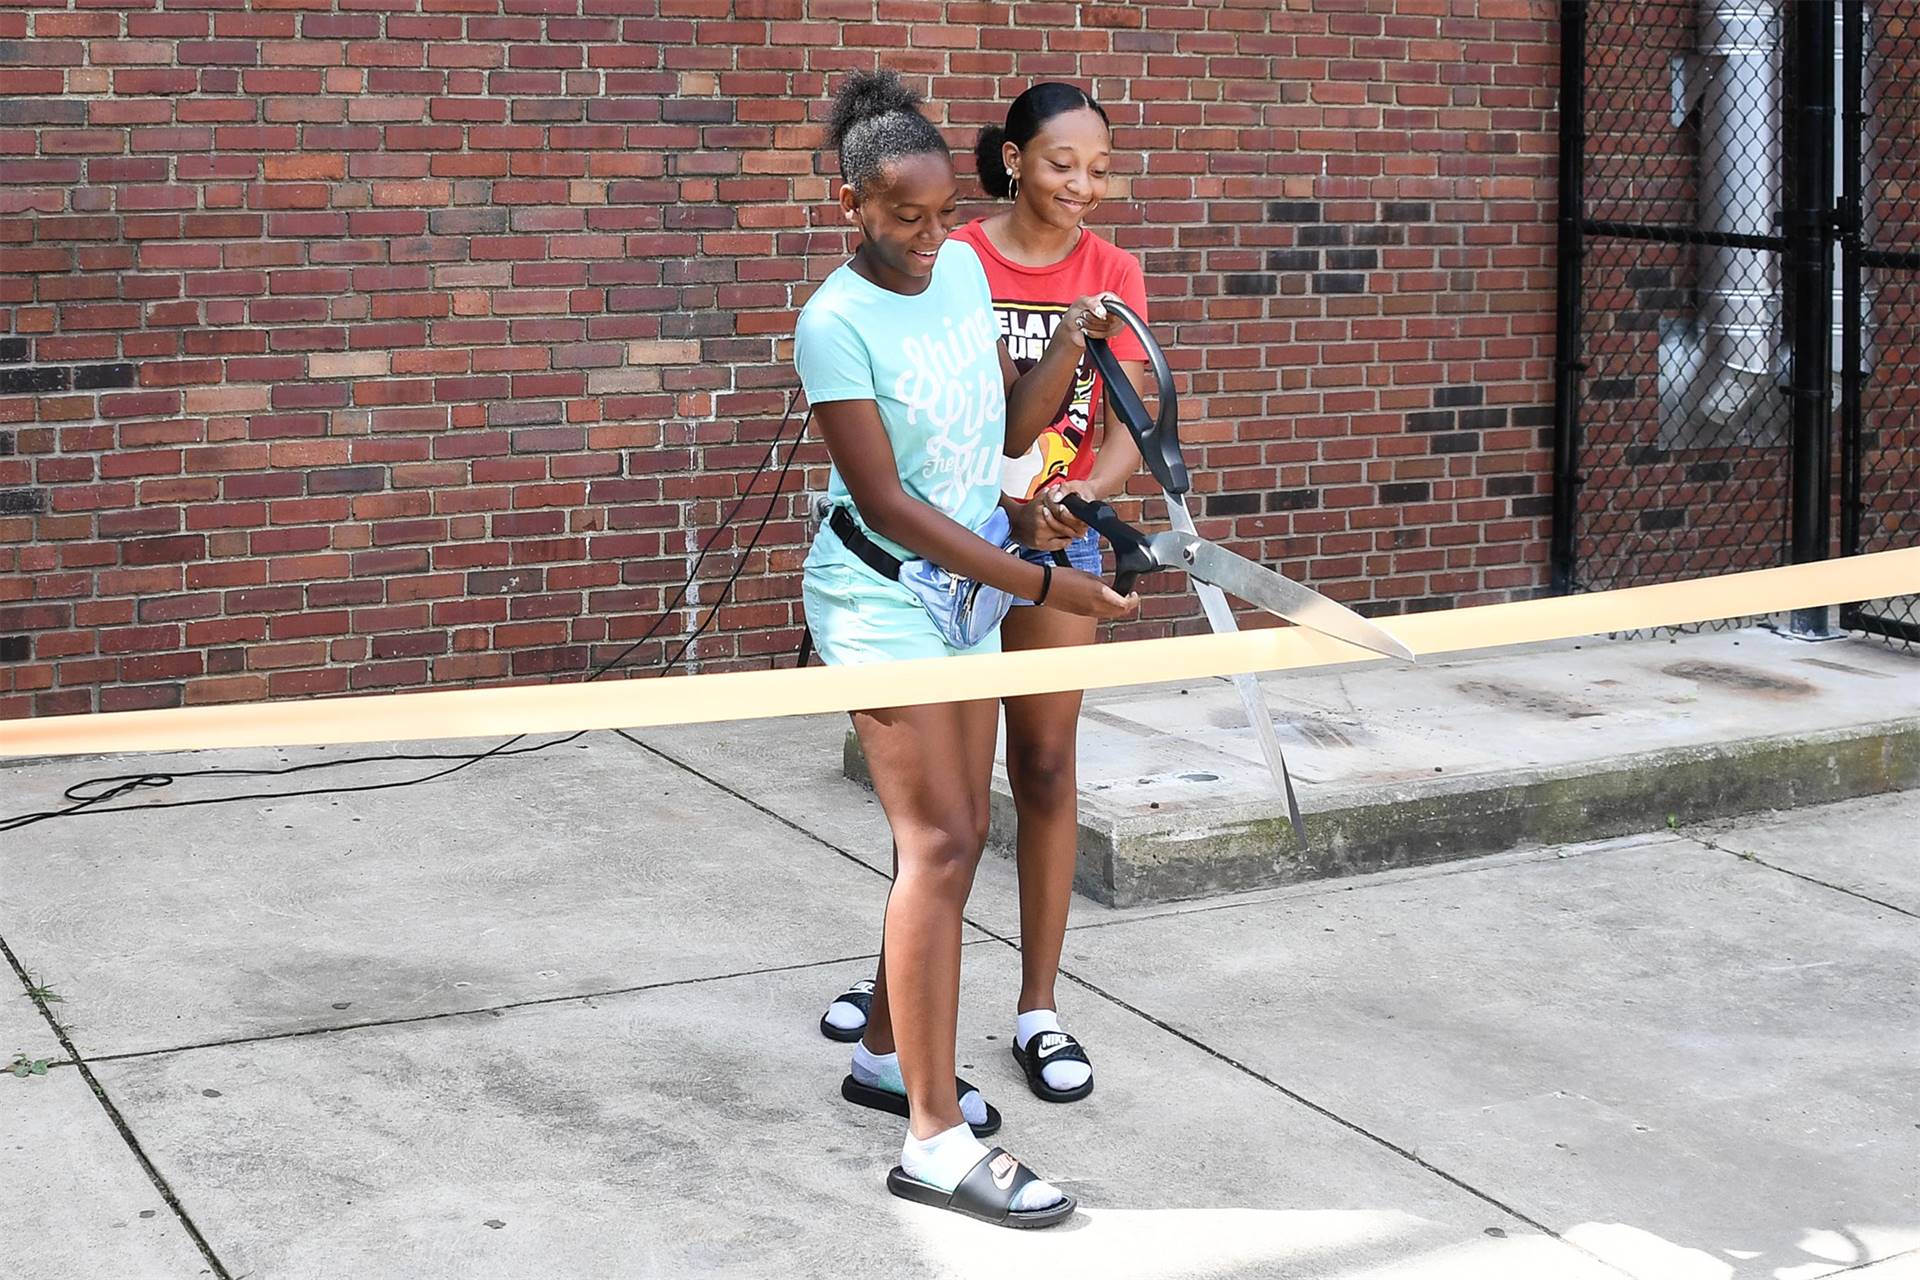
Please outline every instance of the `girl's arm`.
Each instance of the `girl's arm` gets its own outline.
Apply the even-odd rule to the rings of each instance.
[[[1117,422],[1109,397],[1103,395],[1101,409],[1103,421],[1102,435],[1096,460],[1086,482],[1091,492],[1082,495],[1092,500],[1100,500],[1122,492],[1140,467],[1142,460],[1137,443],[1124,423]],[[1112,282],[1114,297],[1132,308],[1143,318],[1149,313],[1144,276],[1138,259],[1124,253]],[[1144,357],[1139,360],[1124,360],[1120,363],[1132,388],[1145,404],[1148,367]]]
[[[1000,550],[935,508],[909,495],[900,485],[894,455],[876,404],[870,400],[847,400],[818,404],[813,410],[833,461],[868,528],[959,576],[969,577],[1031,600],[1039,594],[1050,576],[1040,567]],[[1097,618],[1122,617],[1138,605],[1135,597],[1121,598],[1095,577],[1055,567],[1047,597],[1050,606]]]
[[[1073,494],[1089,501],[1100,501],[1122,492],[1140,467],[1141,455],[1130,431],[1115,422],[1109,406],[1104,406],[1102,437],[1094,467],[1086,480],[1061,482],[1048,486],[1044,493],[1055,497],[1054,503],[1036,500],[1023,503],[1004,495],[1000,505],[1008,511],[1013,534],[1023,545],[1046,551],[1063,547],[1086,533],[1086,526],[1057,503],[1059,495]],[[1145,362],[1124,360],[1121,365],[1137,394],[1146,397],[1148,374]]]
[[[1000,359],[1007,395],[1007,423],[1004,454],[1015,458],[1026,452],[1041,432],[1057,420],[1071,393],[1087,336],[1106,338],[1118,331],[1122,323],[1117,315],[1108,312],[1100,305],[1101,294],[1082,298],[1071,305],[1049,341],[1041,359],[1022,375],[1001,342]]]

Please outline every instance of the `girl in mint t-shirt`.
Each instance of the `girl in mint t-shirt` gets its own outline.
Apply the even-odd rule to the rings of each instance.
[[[1085,91],[1070,83],[1051,81],[1030,85],[1008,107],[1005,125],[984,128],[976,148],[977,172],[988,195],[1011,201],[1007,208],[958,228],[952,238],[973,248],[986,272],[1000,331],[1017,366],[1027,367],[1040,358],[1075,299],[1110,292],[1146,318],[1147,304],[1142,267],[1131,254],[1105,240],[1084,223],[1105,198],[1113,156],[1111,131],[1104,111]],[[1090,1056],[1061,1022],[1055,987],[1072,898],[1078,843],[1077,746],[1082,694],[1077,690],[1005,699],[1005,759],[1017,820],[1021,979],[1012,1025],[1012,1051],[1034,1094],[1049,1102],[1078,1102],[1094,1090]],[[1083,359],[1068,400],[1024,456],[1008,459],[1002,475],[1003,499],[1028,559],[1100,572],[1098,537],[1060,504],[1067,493],[1095,501],[1121,492],[1140,466],[1140,454],[1128,431],[1102,414],[1103,386],[1090,358]],[[1008,651],[1092,645],[1096,622],[1053,609],[1015,606],[1004,622],[1000,639]],[[859,1038],[869,1025],[872,983],[862,983],[834,998],[821,1021],[822,1033],[837,1041]],[[1138,392],[1148,396],[1144,348],[1130,331],[1121,330],[1108,343]]]
[[[820,530],[807,560],[803,591],[807,620],[823,660],[837,665],[953,653],[917,600],[855,553],[833,525],[852,518],[855,537],[899,558],[925,558],[953,572],[1068,612],[1099,618],[1121,617],[1138,606],[1086,572],[1024,561],[973,533],[998,504],[1001,457],[1026,451],[1069,392],[1087,334],[1110,334],[1119,324],[1091,297],[1077,300],[1043,358],[1022,376],[1000,345],[984,272],[969,248],[946,240],[954,217],[955,181],[947,146],[894,74],[856,73],[837,97],[830,133],[842,171],[841,205],[862,243],[805,306],[796,327],[795,361],[833,462],[829,498],[847,513]],[[986,836],[998,703],[992,699],[853,712],[853,723],[894,836],[896,876],[886,909],[877,1018],[842,1087],[847,1099],[908,1116],[909,1130],[888,1188],[898,1196],[1010,1225],[1046,1226],[1072,1215],[1073,1201],[976,1137],[998,1124],[954,1073],[962,911]]]

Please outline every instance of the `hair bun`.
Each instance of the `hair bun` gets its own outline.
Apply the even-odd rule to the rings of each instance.
[[[1004,199],[1011,194],[1011,181],[1005,167],[1003,148],[1007,138],[1005,129],[998,125],[988,125],[981,130],[975,149],[976,166],[979,180],[987,195],[995,199]]]
[[[897,73],[888,69],[857,72],[850,76],[836,95],[828,133],[829,144],[837,150],[851,128],[862,121],[900,111],[916,111],[921,99],[902,83]]]

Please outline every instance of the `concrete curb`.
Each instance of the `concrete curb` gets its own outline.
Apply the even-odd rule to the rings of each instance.
[[[1236,892],[1307,880],[1364,873],[1484,855],[1528,843],[1555,844],[1606,838],[1765,810],[1779,810],[1920,787],[1920,718],[1903,718],[1869,725],[1668,749],[1550,769],[1523,769],[1402,786],[1341,790],[1330,808],[1317,809],[1310,791],[1302,797],[1311,848],[1299,851],[1278,805],[1251,803],[1222,812],[1206,827],[1196,827],[1191,811],[1171,820],[1103,820],[1083,808],[1075,889],[1104,904],[1121,907]],[[1003,775],[995,773],[990,846],[1011,854],[1015,825],[1012,798]],[[845,776],[871,786],[856,737],[847,733],[843,761]]]

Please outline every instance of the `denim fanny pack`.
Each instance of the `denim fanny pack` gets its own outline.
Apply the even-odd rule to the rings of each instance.
[[[835,506],[827,522],[844,545],[876,573],[900,583],[920,602],[945,642],[956,649],[972,648],[988,637],[1007,615],[1017,597],[1009,592],[971,578],[958,576],[926,559],[901,560],[875,543],[859,526],[845,506]],[[1003,550],[1018,554],[1020,546],[1012,537],[1006,511],[998,507],[974,533]]]

